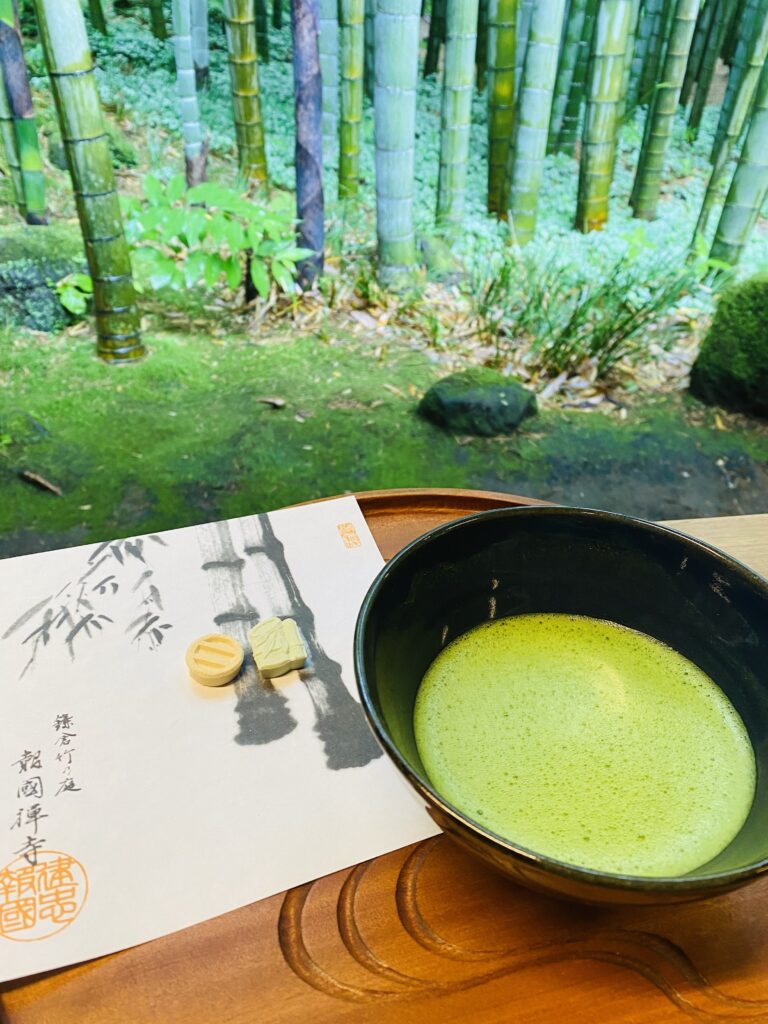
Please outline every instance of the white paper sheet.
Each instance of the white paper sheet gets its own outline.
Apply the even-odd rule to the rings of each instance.
[[[138,538],[0,561],[0,981],[59,967],[150,940],[435,833],[433,822],[372,739],[355,694],[352,661],[353,628],[362,597],[383,563],[354,498]],[[301,679],[266,690],[250,665],[236,684],[215,690],[191,682],[183,658],[190,642],[204,633],[227,632],[245,643],[245,630],[270,614],[295,618],[311,653]]]

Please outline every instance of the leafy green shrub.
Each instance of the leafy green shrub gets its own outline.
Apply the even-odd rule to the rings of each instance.
[[[118,167],[136,167],[139,161],[136,149],[122,131],[110,121],[106,121],[106,128],[114,165]]]
[[[56,283],[55,290],[61,304],[67,311],[81,318],[86,312],[93,293],[93,283],[91,277],[86,273],[76,272],[67,275]]]
[[[768,274],[760,274],[729,287],[721,295],[711,326],[692,371],[690,384],[691,392],[704,401],[768,417]]]
[[[243,196],[239,191],[208,182],[187,190],[183,175],[176,175],[165,185],[151,174],[144,178],[145,203],[135,199],[124,202],[126,238],[133,247],[137,269],[145,273],[153,290],[165,287],[182,290],[201,284],[210,289],[223,280],[233,292],[239,288],[247,271],[254,287],[262,298],[267,298],[274,287],[283,292],[295,291],[296,262],[312,254],[310,250],[297,247],[294,238],[295,222],[285,200],[262,203]]]
[[[603,376],[621,360],[641,355],[648,345],[648,329],[662,320],[694,283],[694,272],[678,260],[667,260],[643,272],[630,254],[619,258],[600,275],[594,267],[563,269],[556,256],[541,265],[531,256],[510,251],[489,275],[487,270],[471,282],[475,311],[489,337],[495,340],[498,356],[524,338],[530,341],[532,362],[552,375],[576,371],[587,358],[594,361],[598,376]],[[658,340],[663,334],[658,328],[653,335]]]

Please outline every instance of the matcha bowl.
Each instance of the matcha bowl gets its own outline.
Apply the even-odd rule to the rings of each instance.
[[[465,848],[526,887],[593,903],[667,903],[713,896],[746,884],[768,871],[768,583],[743,565],[703,543],[668,528],[610,513],[561,507],[528,507],[482,512],[431,530],[389,561],[370,588],[360,612],[355,634],[355,665],[360,695],[369,724],[388,755],[419,795],[437,824]],[[754,797],[741,827],[718,854],[687,873],[653,876],[609,871],[563,861],[521,843],[513,821],[500,833],[452,804],[429,779],[417,746],[414,724],[415,700],[425,673],[446,644],[493,619],[536,614],[559,614],[608,621],[652,637],[679,653],[718,685],[744,724],[755,760]],[[559,749],[554,743],[550,756],[556,764]],[[468,672],[466,687],[476,685]],[[619,775],[616,786],[630,783]]]

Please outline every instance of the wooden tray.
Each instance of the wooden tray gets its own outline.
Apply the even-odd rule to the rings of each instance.
[[[691,1017],[701,1021],[768,1020],[768,878],[736,893],[705,902],[669,908],[600,909],[568,904],[522,890],[473,861],[441,836],[335,874],[150,943],[75,967],[0,987],[1,1024],[296,1024],[335,1022],[525,1022],[659,1022]],[[406,491],[360,494],[360,504],[385,557],[433,525],[479,510],[534,501],[487,492]],[[768,515],[685,523],[687,529],[707,539],[709,521],[720,543],[764,573],[768,570]],[[153,899],[137,878],[125,878],[138,899]],[[221,870],[248,870],[248,865],[228,865],[223,849]]]

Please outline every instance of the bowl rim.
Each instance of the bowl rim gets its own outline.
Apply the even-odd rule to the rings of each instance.
[[[365,673],[364,654],[366,625],[374,602],[383,586],[408,558],[435,539],[466,528],[478,521],[528,517],[572,517],[603,520],[620,523],[647,533],[673,537],[689,549],[713,558],[715,562],[735,573],[750,587],[756,587],[768,598],[768,580],[741,561],[708,543],[674,528],[637,517],[597,509],[553,504],[545,505],[498,508],[476,512],[434,527],[407,544],[387,562],[370,585],[359,611],[354,632],[354,668],[358,691],[364,712],[377,740],[396,767],[417,793],[449,819],[453,819],[483,844],[512,857],[515,862],[526,868],[546,871],[570,880],[607,889],[632,890],[671,896],[700,893],[705,889],[715,894],[755,878],[768,871],[768,855],[742,868],[699,875],[693,878],[684,876],[646,876],[602,871],[561,861],[511,841],[469,817],[439,794],[427,779],[416,774],[390,737],[384,722],[374,706]]]

